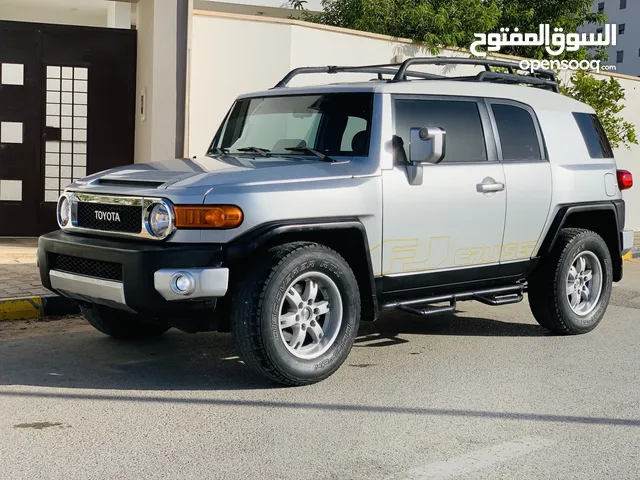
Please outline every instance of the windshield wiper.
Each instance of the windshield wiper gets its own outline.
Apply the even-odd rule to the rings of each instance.
[[[289,147],[284,150],[295,152],[304,153],[308,153],[316,156],[323,160],[323,161],[333,163],[337,161],[327,155],[314,149],[307,147]]]
[[[209,153],[214,153],[219,156],[223,156],[229,153],[229,150],[225,148],[217,147],[212,147]]]
[[[248,147],[236,149],[240,152],[249,152],[258,153],[264,157],[268,157],[270,152],[270,150],[251,146],[252,147]]]

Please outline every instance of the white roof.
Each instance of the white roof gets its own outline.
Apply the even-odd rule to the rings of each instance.
[[[594,113],[590,106],[564,95],[547,90],[520,85],[511,85],[483,82],[468,82],[451,80],[414,80],[390,83],[377,81],[373,82],[347,83],[298,87],[275,88],[270,90],[243,95],[239,98],[266,96],[294,95],[335,92],[371,92],[385,94],[425,95],[464,96],[507,99],[522,102],[538,110],[549,110]]]

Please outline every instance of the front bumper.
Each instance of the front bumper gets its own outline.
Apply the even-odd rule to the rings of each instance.
[[[80,302],[95,303],[140,313],[165,314],[184,313],[185,309],[208,308],[215,305],[217,299],[226,295],[229,281],[229,270],[223,266],[223,250],[221,245],[155,243],[97,238],[57,231],[40,237],[38,244],[38,262],[43,286],[62,295]],[[194,284],[186,293],[175,288],[175,280],[180,275],[186,275]]]

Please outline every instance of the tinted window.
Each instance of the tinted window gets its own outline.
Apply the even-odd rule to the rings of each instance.
[[[509,161],[520,160],[528,161],[535,160],[541,160],[542,158],[538,136],[531,114],[525,109],[511,105],[493,104],[492,109],[496,122],[502,150],[503,160]]]
[[[481,120],[476,102],[462,101],[416,100],[398,100],[395,102],[396,134],[404,141],[405,154],[409,156],[410,128],[433,127],[442,127],[446,132],[446,153],[442,163],[463,162],[478,162],[487,160],[486,148]]]
[[[605,131],[596,114],[578,113],[573,113],[574,117],[581,131],[591,158],[613,158],[614,155]]]
[[[366,149],[369,138],[367,120],[357,117],[349,117],[347,123],[342,139],[341,147],[341,151],[352,151],[357,155],[366,155]]]
[[[322,95],[293,95],[260,97],[241,99],[234,106],[228,119],[216,139],[214,147],[226,149],[232,154],[243,154],[245,149],[255,147],[268,150],[274,155],[302,155],[287,149],[309,147],[332,156],[368,155],[372,110],[373,95],[368,93],[337,93]]]

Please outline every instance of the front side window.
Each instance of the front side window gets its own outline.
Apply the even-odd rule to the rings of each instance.
[[[491,107],[496,123],[502,151],[503,160],[508,161],[530,161],[541,160],[542,158],[539,140],[533,119],[530,113],[526,110],[516,106],[504,104],[492,104]]]
[[[573,115],[579,127],[591,158],[614,158],[613,152],[604,129],[596,114],[580,113],[574,113]]]
[[[406,155],[409,155],[410,130],[414,128],[429,127],[439,127],[444,129],[446,133],[446,152],[442,163],[478,162],[487,161],[487,154],[483,129],[480,115],[476,101],[423,100],[405,99],[395,100],[395,127],[396,135],[402,139]]]
[[[259,149],[275,155],[300,155],[300,152],[292,152],[289,148],[310,148],[331,156],[367,156],[369,147],[373,98],[373,94],[356,92],[331,94],[278,96],[243,99],[236,102],[213,146],[235,154],[245,153],[247,149]]]

